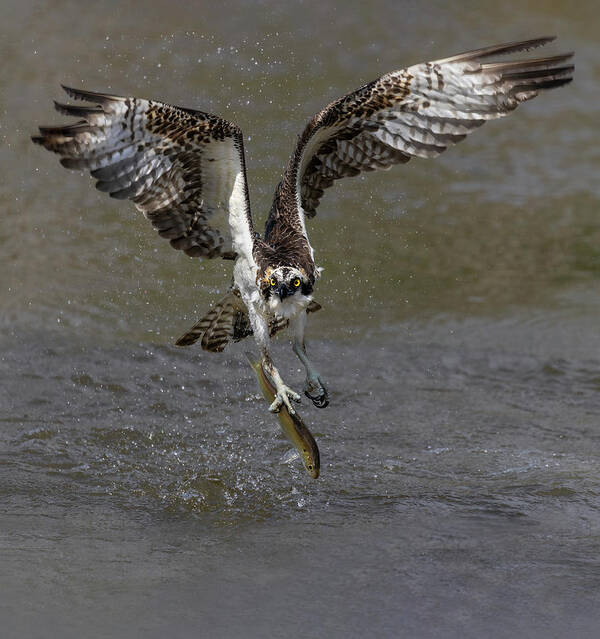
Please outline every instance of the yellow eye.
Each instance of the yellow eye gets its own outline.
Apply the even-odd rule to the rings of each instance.
[[[296,278],[293,283],[295,287],[299,287],[301,283],[299,278]]]
[[[275,286],[276,284],[276,282],[275,278],[270,278],[270,282],[271,286]]]

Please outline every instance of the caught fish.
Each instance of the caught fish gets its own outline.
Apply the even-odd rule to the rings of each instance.
[[[286,436],[291,442],[299,453],[303,461],[304,466],[308,474],[314,479],[318,478],[320,471],[320,457],[317,445],[312,435],[296,411],[292,416],[284,404],[277,415],[282,429]],[[270,403],[274,400],[276,392],[274,385],[264,370],[260,359],[255,359],[250,353],[246,352],[246,356],[256,375],[262,392],[266,400]]]

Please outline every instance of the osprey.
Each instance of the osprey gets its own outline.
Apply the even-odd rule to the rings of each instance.
[[[42,127],[33,141],[60,155],[62,165],[71,169],[88,169],[97,182],[95,187],[115,198],[132,200],[170,245],[192,257],[234,259],[232,289],[204,318],[176,342],[186,346],[200,339],[204,350],[221,352],[227,344],[253,334],[261,353],[263,366],[271,377],[278,392],[269,410],[278,411],[283,404],[294,414],[290,401],[301,397],[284,383],[270,355],[270,336],[289,324],[293,333],[293,349],[306,369],[305,393],[319,408],[328,405],[328,394],[320,375],[307,356],[304,337],[307,314],[320,308],[311,297],[320,274],[306,230],[305,219],[314,216],[325,189],[339,179],[409,161],[412,157],[433,158],[489,120],[505,116],[541,91],[571,82],[574,65],[564,64],[573,53],[524,60],[488,61],[492,56],[524,51],[548,44],[554,37],[541,38],[488,47],[390,72],[329,104],[311,119],[302,132],[276,191],[263,236],[256,231],[250,208],[241,128],[212,114],[150,100],[116,96],[63,87],[70,97],[90,104],[83,106],[54,103],[58,111],[81,120],[68,126]]]

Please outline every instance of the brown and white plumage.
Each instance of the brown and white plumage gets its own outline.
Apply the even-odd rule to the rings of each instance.
[[[95,187],[114,198],[132,200],[151,222],[161,237],[168,239],[173,247],[195,257],[234,257],[227,205],[237,176],[242,173],[245,188],[245,165],[242,133],[237,126],[213,115],[149,100],[121,97],[63,87],[71,98],[94,103],[94,106],[67,105],[55,102],[56,110],[83,119],[75,124],[56,127],[40,127],[40,134],[32,140],[61,155],[61,165],[73,169],[88,169],[97,182]],[[249,233],[252,228],[247,190],[243,194]]]
[[[176,346],[186,346],[194,344],[200,338],[203,350],[215,352],[222,352],[229,343],[239,341],[253,334],[247,308],[242,299],[238,290],[234,289],[214,304],[208,313],[190,329],[176,340]],[[269,336],[272,337],[289,325],[289,319],[279,316],[273,316],[269,322]],[[307,313],[317,312],[321,307],[316,301],[311,301],[306,309]]]
[[[262,238],[254,231],[247,188],[242,132],[236,125],[206,113],[150,101],[64,88],[72,98],[86,101],[94,106],[55,105],[60,112],[83,119],[73,125],[41,128],[34,141],[59,154],[66,168],[89,169],[99,188],[114,197],[133,201],[171,245],[195,257],[235,257],[233,290],[177,342],[185,346],[201,338],[202,348],[221,352],[229,342],[253,334],[262,351],[264,363],[278,390],[274,411],[284,402],[293,413],[289,400],[299,397],[283,383],[269,355],[269,336],[289,323],[294,331],[294,350],[307,369],[307,393],[319,407],[327,404],[327,394],[319,376],[306,357],[304,341],[305,313],[316,308],[311,295],[319,273],[305,226],[305,218],[314,216],[325,189],[339,179],[407,162],[413,157],[434,158],[489,120],[503,117],[540,92],[571,82],[574,66],[566,63],[572,54],[505,61],[490,61],[491,57],[527,51],[547,44],[555,38],[546,37],[484,48],[388,73],[333,102],[313,117],[302,132],[276,193]]]
[[[291,157],[283,184],[284,188],[295,191],[306,216],[314,216],[324,190],[338,179],[377,169],[387,169],[396,164],[408,162],[413,157],[432,158],[464,139],[467,135],[487,121],[508,115],[522,102],[532,99],[542,90],[558,87],[571,81],[574,66],[564,64],[573,54],[504,62],[486,62],[491,56],[524,51],[545,45],[555,37],[545,37],[526,41],[489,47],[391,72],[329,104],[307,124]]]

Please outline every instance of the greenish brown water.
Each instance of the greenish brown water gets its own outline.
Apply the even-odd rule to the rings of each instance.
[[[177,2],[124,6],[115,2],[7,2],[0,41],[1,227],[0,314],[0,620],[3,637],[458,637],[595,637],[600,619],[600,330],[600,132],[600,59],[595,2],[510,1],[482,7],[482,3],[222,3],[211,5]],[[261,398],[241,347],[219,357],[172,344],[229,284],[229,265],[197,262],[168,249],[132,206],[97,193],[89,177],[69,172],[28,140],[36,125],[62,121],[51,109],[62,83],[158,99],[218,113],[237,122],[245,132],[253,213],[262,225],[283,166],[305,121],[327,102],[388,70],[478,46],[549,33],[560,35],[551,51],[576,50],[576,82],[542,97],[500,122],[491,123],[435,161],[415,161],[391,171],[342,182],[328,191],[309,232],[324,273],[315,295],[325,308],[309,320],[309,348],[330,389],[331,406],[322,412],[303,402],[301,412],[321,446],[321,478],[312,482],[299,463],[281,463],[289,447]],[[286,382],[299,389],[303,376],[284,339],[275,350]]]

